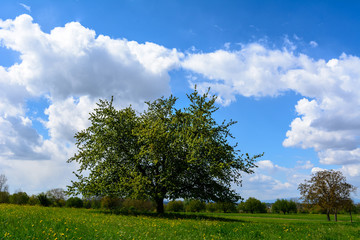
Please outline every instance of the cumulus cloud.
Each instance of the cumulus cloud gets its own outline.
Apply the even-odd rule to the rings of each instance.
[[[0,162],[9,173],[9,181],[17,181],[11,178],[15,168],[18,173],[23,171],[30,175],[38,175],[40,181],[48,178],[41,171],[50,171],[55,176],[59,176],[58,171],[67,170],[65,160],[74,153],[73,137],[76,132],[87,127],[89,115],[99,98],[109,98],[114,95],[115,106],[122,107],[130,105],[140,110],[144,107],[144,101],[151,100],[170,93],[169,78],[169,71],[179,67],[183,54],[175,49],[169,49],[151,42],[141,43],[124,39],[113,39],[104,35],[97,35],[94,30],[89,29],[76,22],[67,23],[64,27],[56,27],[48,33],[43,32],[38,24],[34,23],[31,16],[25,14],[12,19],[0,20],[0,46],[19,53],[20,61],[9,67],[0,66]],[[50,139],[45,139],[34,129],[32,120],[27,115],[27,99],[38,98],[48,98],[49,105],[45,110],[46,119],[40,120],[48,131]],[[31,159],[31,163],[21,164],[13,162],[22,162]],[[25,170],[31,170],[35,172],[30,173]],[[43,163],[35,161],[40,159]],[[24,174],[23,179],[28,179]]]
[[[275,97],[292,90],[305,98],[299,100],[295,107],[298,117],[293,120],[287,133],[283,145],[289,147],[314,148],[319,154],[320,162],[324,164],[360,164],[359,156],[360,134],[360,112],[353,109],[360,109],[360,57],[343,54],[338,58],[327,61],[322,59],[315,60],[304,54],[296,54],[291,50],[295,48],[271,49],[257,43],[244,45],[239,51],[228,51],[220,50],[209,53],[188,54],[182,65],[186,69],[190,70],[193,74],[202,76],[202,78],[191,78],[190,85],[197,84],[200,89],[211,87],[212,91],[219,95],[221,104],[227,105],[236,100],[236,95],[259,97],[270,96]]]

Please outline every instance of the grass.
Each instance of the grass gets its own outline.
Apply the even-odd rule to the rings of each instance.
[[[36,206],[24,206],[0,204],[0,239],[189,239],[193,240],[198,239],[318,239],[360,239],[360,215],[354,215],[354,223],[349,223],[349,217],[345,215],[339,215],[339,222],[327,222],[325,215],[297,214],[288,215],[272,214],[226,214],[212,213],[190,214],[167,214],[161,217],[150,214],[134,216],[130,215],[116,215],[108,214],[95,210],[60,208],[48,208]]]

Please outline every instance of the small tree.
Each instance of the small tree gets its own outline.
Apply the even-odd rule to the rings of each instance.
[[[49,198],[47,194],[43,193],[41,193],[37,195],[37,198],[41,206],[47,207],[51,205],[52,203],[51,199]]]
[[[29,197],[26,192],[19,192],[15,193],[11,195],[10,196],[10,203],[15,204],[23,205],[28,203]]]
[[[245,202],[239,205],[239,210],[244,212],[253,213],[266,213],[266,204],[261,202],[261,201],[255,198],[251,197],[249,197]]]
[[[66,203],[65,198],[66,200],[66,195],[65,191],[61,188],[54,188],[56,189],[52,189],[46,192],[46,195],[50,200],[55,207],[61,207],[65,206]]]
[[[201,212],[206,210],[206,206],[205,202],[204,202],[200,200],[194,199],[190,199],[192,200],[185,200],[185,202],[184,203],[186,212]]]
[[[296,213],[297,211],[297,207],[295,202],[290,200],[291,201],[284,199],[277,199],[273,205],[272,206],[272,211],[278,213],[282,212],[283,214],[290,213]]]
[[[77,208],[82,208],[83,206],[83,200],[78,197],[73,197],[69,198],[66,202],[66,207]]]
[[[356,189],[354,186],[346,182],[346,179],[340,171],[328,170],[323,170],[325,171],[320,171],[313,174],[310,180],[305,180],[305,183],[300,184],[298,188],[303,200],[312,204],[318,205],[326,210],[327,220],[330,221],[330,212],[333,210],[335,214],[335,221],[337,221],[337,211],[343,206],[347,199],[350,199],[350,193],[355,191]]]
[[[166,205],[166,210],[170,212],[182,212],[186,209],[184,209],[184,205],[183,201],[177,200],[172,201],[168,202],[167,207]]]

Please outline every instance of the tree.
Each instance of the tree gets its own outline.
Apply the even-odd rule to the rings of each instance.
[[[196,90],[188,96],[191,105],[183,109],[175,109],[176,98],[172,96],[158,99],[152,102],[147,102],[148,108],[141,114],[137,115],[132,107],[116,110],[113,105],[113,101],[101,100],[98,106],[90,116],[91,126],[75,135],[78,152],[67,162],[77,162],[80,166],[76,175],[79,181],[73,181],[68,191],[73,194],[80,193],[84,196],[115,196],[125,198],[140,198],[153,200],[156,204],[158,213],[164,213],[163,199],[193,198],[204,201],[211,200],[216,202],[236,201],[241,198],[231,187],[232,182],[241,185],[241,173],[252,173],[255,166],[255,159],[263,155],[251,156],[240,154],[235,145],[229,143],[228,138],[232,138],[229,128],[237,122],[231,121],[218,124],[212,115],[219,109],[215,106],[216,97],[207,93],[200,95]]]
[[[239,210],[244,211],[242,212],[257,213],[265,213],[267,212],[266,208],[266,204],[261,202],[261,201],[255,198],[251,197],[249,197],[245,202],[239,205]]]
[[[6,184],[7,180],[6,176],[4,174],[0,174],[0,192],[8,192],[8,185]]]
[[[54,206],[59,207],[65,206],[66,200],[65,202],[66,196],[66,192],[61,188],[54,188],[56,189],[52,189],[46,192],[46,196],[47,196]]]
[[[297,207],[295,202],[290,200],[291,201],[284,199],[277,199],[273,205],[272,203],[272,211],[278,213],[283,212],[283,214],[289,213],[291,212],[296,213],[297,211]]]
[[[350,198],[350,193],[355,191],[356,189],[354,186],[346,182],[346,179],[340,171],[328,170],[322,170],[324,171],[319,171],[313,174],[310,180],[305,180],[305,183],[299,184],[299,188],[302,199],[309,203],[313,204],[318,205],[326,210],[327,220],[330,221],[330,212],[334,210],[335,216],[335,221],[337,221],[337,212]]]

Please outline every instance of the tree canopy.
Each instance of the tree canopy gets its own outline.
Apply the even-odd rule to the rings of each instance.
[[[349,201],[350,197],[350,193],[356,190],[354,186],[346,182],[346,179],[340,171],[328,170],[322,170],[324,171],[319,171],[313,174],[310,180],[305,180],[305,183],[299,184],[298,190],[299,189],[303,199],[307,202],[318,205],[323,208],[327,210],[327,218],[330,222],[330,212],[334,210],[335,216],[335,222],[337,219],[337,211]]]
[[[100,100],[96,109],[90,115],[91,126],[75,135],[78,152],[67,162],[76,162],[80,165],[76,175],[78,180],[73,182],[68,188],[70,193],[80,193],[85,196],[113,196],[135,198],[150,198],[156,202],[158,212],[163,212],[163,199],[192,198],[201,200],[224,201],[236,201],[241,198],[231,187],[232,182],[241,185],[241,173],[252,173],[255,166],[255,160],[263,155],[241,154],[236,145],[231,145],[228,139],[233,137],[230,132],[230,127],[237,122],[231,120],[218,124],[212,115],[219,109],[215,106],[216,96],[210,96],[208,92],[202,95],[195,91],[188,96],[190,105],[182,109],[176,109],[175,104],[177,99],[173,96],[158,99],[152,102],[147,102],[148,107],[142,114],[137,114],[131,106],[117,111],[113,105],[113,101]]]

